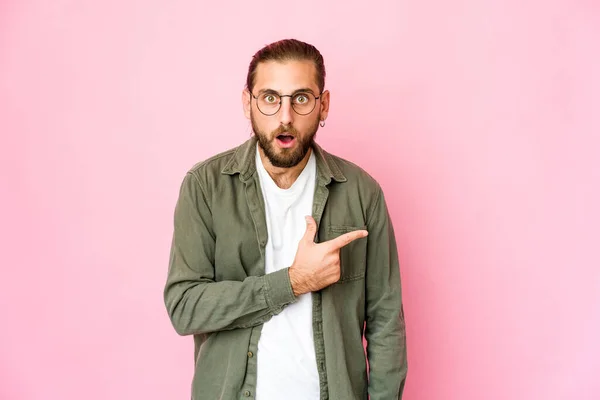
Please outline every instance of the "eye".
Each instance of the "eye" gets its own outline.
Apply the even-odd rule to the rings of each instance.
[[[294,102],[297,104],[301,105],[305,104],[309,102],[309,95],[305,93],[299,93],[294,96]]]
[[[265,94],[263,97],[263,99],[266,103],[271,104],[275,104],[278,100],[277,96],[273,94]]]

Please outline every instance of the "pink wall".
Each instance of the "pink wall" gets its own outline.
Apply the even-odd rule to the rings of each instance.
[[[239,101],[250,54],[267,43],[290,35],[316,44],[326,57],[332,100],[330,118],[318,137],[323,147],[357,162],[379,179],[386,192],[399,241],[408,329],[409,371],[406,400],[600,399],[600,137],[600,7],[595,0],[518,1],[514,0],[341,2],[237,2],[231,15],[232,2],[174,1],[13,1],[0,1],[0,247],[2,266],[0,273],[0,399],[188,399],[193,362],[191,338],[179,338],[171,327],[162,303],[174,204],[183,174],[194,162],[244,141],[250,132]]]

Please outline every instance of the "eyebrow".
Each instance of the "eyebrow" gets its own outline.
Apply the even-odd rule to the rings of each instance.
[[[302,92],[309,92],[314,95],[315,95],[316,98],[316,95],[312,89],[308,88],[302,88],[294,90],[291,95],[293,95]],[[265,93],[271,94],[275,94],[280,95],[282,94],[277,91],[272,89],[263,89],[259,91],[259,94],[267,94]]]

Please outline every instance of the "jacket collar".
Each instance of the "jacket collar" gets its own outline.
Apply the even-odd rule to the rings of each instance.
[[[256,153],[257,139],[254,134],[250,139],[235,149],[233,156],[228,162],[220,173],[230,175],[239,174],[242,181],[248,181],[256,171]],[[331,155],[321,148],[318,144],[314,143],[313,150],[315,154],[318,180],[323,184],[327,185],[333,180],[337,182],[346,182],[347,180]]]

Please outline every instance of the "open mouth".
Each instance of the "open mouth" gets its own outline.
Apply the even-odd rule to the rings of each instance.
[[[286,144],[289,143],[291,143],[294,139],[294,137],[290,135],[281,134],[283,135],[278,135],[277,138],[280,141]]]
[[[295,137],[291,135],[283,134],[276,136],[276,141],[280,148],[289,148],[293,146],[295,142]]]

